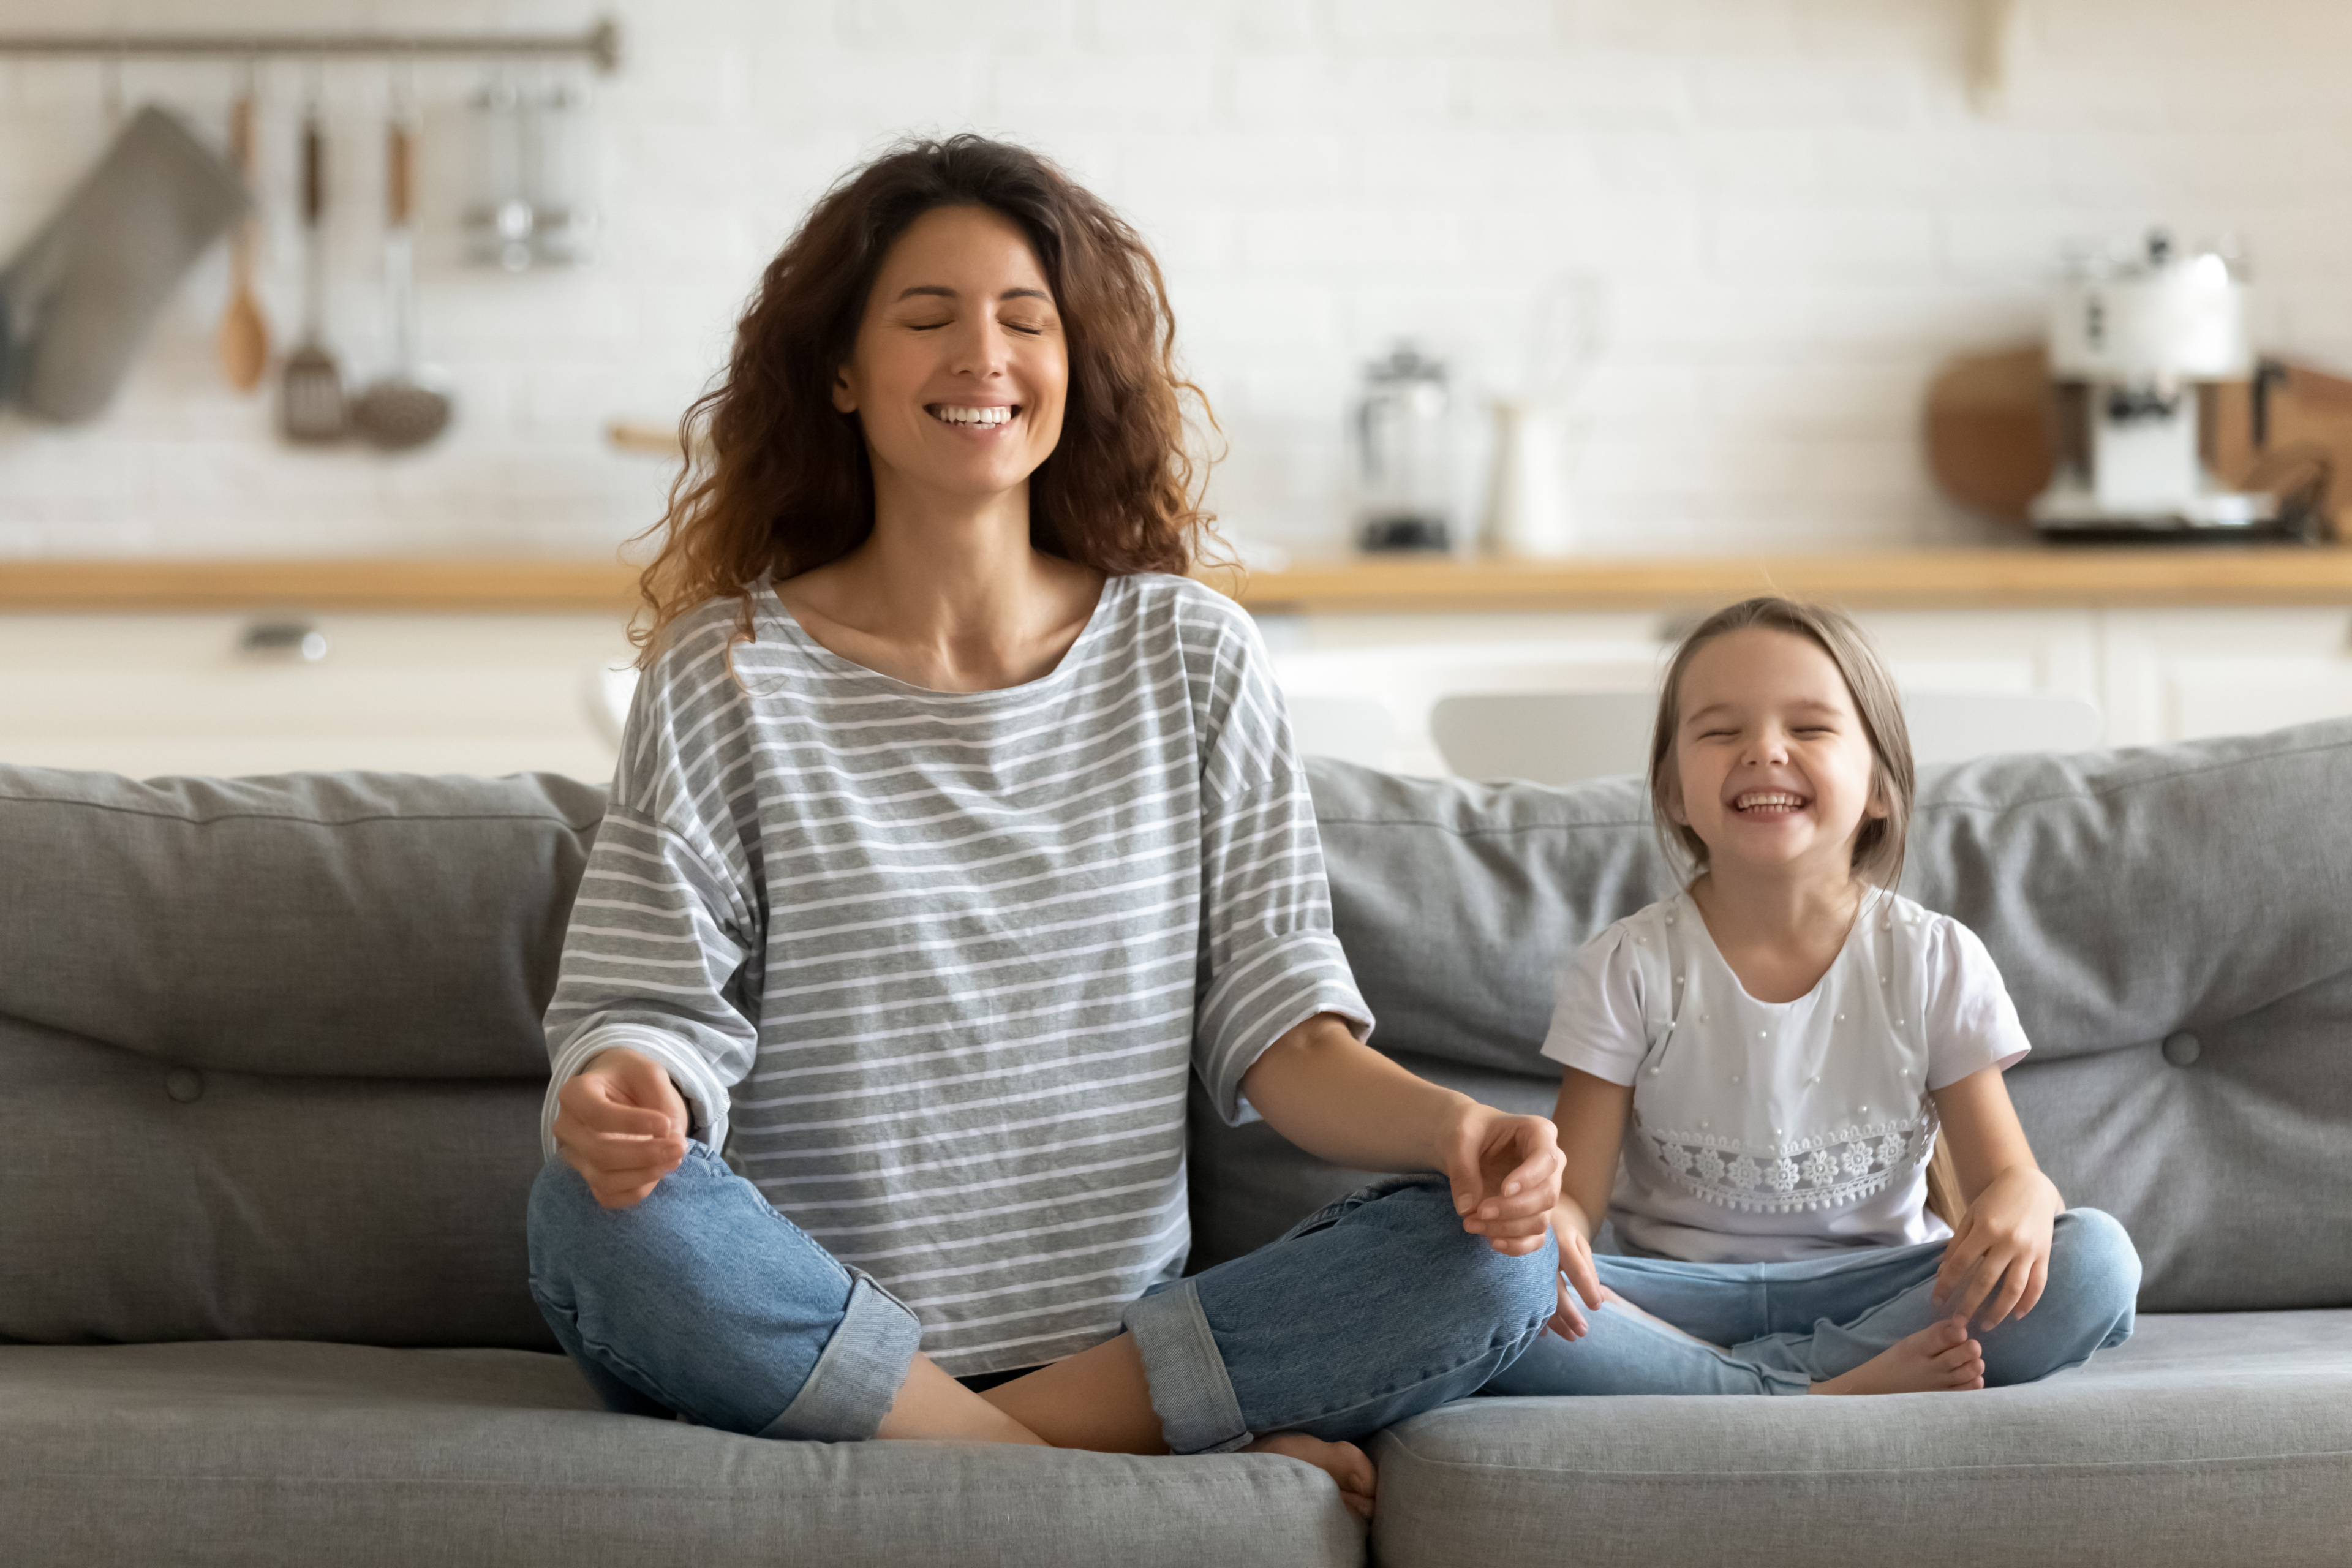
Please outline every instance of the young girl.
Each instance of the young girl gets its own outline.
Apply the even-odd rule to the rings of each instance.
[[[1896,894],[1915,774],[1895,685],[1858,627],[1839,613],[1768,596],[1719,611],[1684,639],[1664,680],[1649,773],[1655,817],[1669,854],[1696,871],[1684,890],[1606,928],[1566,962],[1544,1053],[1566,1066],[1555,1118],[1568,1162],[1556,1222],[1563,1269],[1553,1331],[1486,1386],[1488,1394],[1855,1394],[1961,1390],[2034,1381],[2128,1337],[2140,1265],[2121,1226],[2095,1209],[2068,1210],[2028,1147],[2000,1077],[2030,1047],[1987,951],[1971,931]],[[1929,1163],[1941,1135],[1959,1192],[1942,1204],[1957,1230],[1927,1210]],[[1626,1257],[1593,1256],[1590,1240],[1605,1214]]]

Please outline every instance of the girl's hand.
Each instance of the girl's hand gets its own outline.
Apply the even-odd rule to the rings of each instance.
[[[2063,1204],[2053,1182],[2031,1164],[2005,1169],[1970,1202],[1937,1270],[1932,1299],[1938,1310],[1967,1319],[1981,1332],[2014,1316],[2021,1319],[2037,1304],[2046,1286],[2053,1224]]]
[[[1588,1331],[1588,1323],[1575,1299],[1580,1294],[1585,1304],[1597,1310],[1601,1304],[1601,1287],[1591,1249],[1591,1225],[1574,1198],[1563,1195],[1552,1211],[1551,1225],[1558,1242],[1560,1268],[1557,1308],[1547,1327],[1567,1340],[1580,1340]]]
[[[1539,1250],[1551,1226],[1551,1212],[1559,1196],[1564,1161],[1551,1121],[1538,1116],[1516,1116],[1465,1098],[1446,1119],[1438,1141],[1444,1169],[1465,1231],[1486,1237],[1493,1249],[1507,1256],[1526,1256]]]

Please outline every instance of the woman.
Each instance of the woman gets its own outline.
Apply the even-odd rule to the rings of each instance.
[[[1562,1163],[1548,1121],[1507,1115],[1413,1078],[1361,1043],[1372,1023],[1333,936],[1311,805],[1253,626],[1230,602],[1184,578],[1199,533],[1164,287],[1149,252],[1118,216],[1033,153],[961,136],[899,148],[835,187],[772,264],[740,324],[727,378],[688,417],[708,433],[708,464],[680,479],[646,587],[646,669],[546,1021],[553,1069],[530,1221],[533,1291],[554,1331],[608,1404],[780,1438],[960,1437],[1149,1453],[1267,1447],[1320,1464],[1368,1513],[1372,1468],[1349,1439],[1475,1388],[1541,1331],[1555,1274],[1548,1222]],[[1367,1188],[1272,1247],[1187,1280],[1183,1149],[1188,1070],[1231,1120],[1255,1111],[1300,1145],[1347,1167],[1444,1172]]]

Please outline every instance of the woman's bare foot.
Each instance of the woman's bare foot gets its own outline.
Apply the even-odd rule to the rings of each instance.
[[[1969,1337],[1965,1322],[1957,1317],[1941,1321],[1905,1339],[1845,1374],[1811,1386],[1810,1393],[1820,1394],[1860,1394],[1972,1390],[1984,1387],[1984,1365],[1979,1342]]]
[[[1376,1480],[1376,1469],[1360,1448],[1350,1443],[1324,1441],[1300,1433],[1276,1433],[1256,1437],[1243,1452],[1271,1453],[1301,1460],[1328,1473],[1339,1486],[1342,1501],[1360,1518],[1369,1521],[1372,1515]]]

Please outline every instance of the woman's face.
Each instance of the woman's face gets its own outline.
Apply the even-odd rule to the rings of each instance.
[[[1060,434],[1068,379],[1066,342],[1043,269],[1020,227],[1000,213],[981,206],[935,208],[914,222],[885,255],[848,361],[838,370],[833,403],[860,419],[879,491],[927,491],[941,498],[984,499],[1019,488],[1053,450]]]
[[[1697,833],[1716,867],[1735,860],[1755,869],[1803,868],[1843,876],[1850,868],[1853,847],[1864,819],[1888,815],[1877,787],[1874,753],[1843,676],[1831,656],[1808,637],[1753,626],[1715,638],[1695,652],[1681,676],[1674,759],[1678,787],[1670,815]]]

